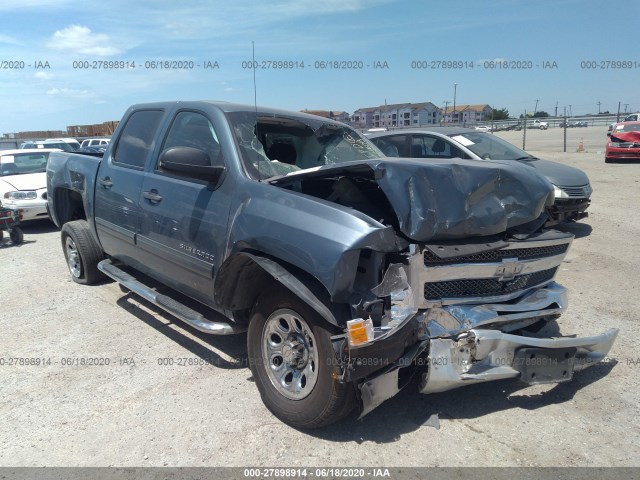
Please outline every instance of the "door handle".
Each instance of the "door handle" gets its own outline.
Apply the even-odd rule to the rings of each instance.
[[[161,201],[163,197],[159,195],[157,190],[155,189],[151,189],[153,190],[143,192],[143,197],[148,200],[153,204],[157,204]]]
[[[99,184],[103,186],[106,189],[108,189],[112,187],[113,183],[110,178],[110,177],[107,176],[102,179],[99,180]]]

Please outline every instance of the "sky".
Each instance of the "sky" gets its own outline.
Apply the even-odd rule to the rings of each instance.
[[[68,126],[118,120],[130,105],[150,101],[207,99],[253,104],[255,95],[258,104],[292,110],[313,109],[354,112],[358,108],[397,103],[430,101],[438,106],[468,104],[485,104],[508,109],[512,116],[539,110],[577,115],[610,111],[640,111],[640,55],[634,35],[640,13],[639,0],[619,0],[610,6],[593,0],[487,0],[480,2],[473,0],[234,0],[138,0],[0,0],[0,134],[38,130],[63,130]],[[253,48],[258,69],[253,70]]]

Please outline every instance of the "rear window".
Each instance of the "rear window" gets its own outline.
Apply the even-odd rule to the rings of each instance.
[[[0,176],[18,175],[22,174],[37,173],[45,172],[49,153],[47,151],[42,153],[18,154],[0,156]]]

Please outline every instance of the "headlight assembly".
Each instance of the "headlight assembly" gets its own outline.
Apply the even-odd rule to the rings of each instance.
[[[34,191],[12,191],[4,194],[4,199],[15,200],[32,200],[37,198],[37,193]]]

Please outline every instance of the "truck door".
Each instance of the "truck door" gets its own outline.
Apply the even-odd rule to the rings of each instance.
[[[144,175],[144,167],[154,148],[157,131],[164,113],[162,110],[140,110],[134,112],[126,119],[126,123],[112,148],[100,163],[95,191],[95,220],[98,236],[105,252],[130,264],[135,264],[135,251],[136,233],[139,221],[139,201]]]
[[[145,175],[140,200],[140,226],[137,239],[140,259],[149,269],[149,273],[168,285],[178,289],[213,307],[213,270],[220,266],[225,246],[232,188],[229,181],[219,183],[215,189],[204,180],[162,170],[156,157],[154,166]],[[189,147],[201,150],[208,154],[211,166],[224,166],[222,150],[214,125],[203,113],[192,111],[178,111],[173,119],[157,157],[164,151],[172,147]]]

